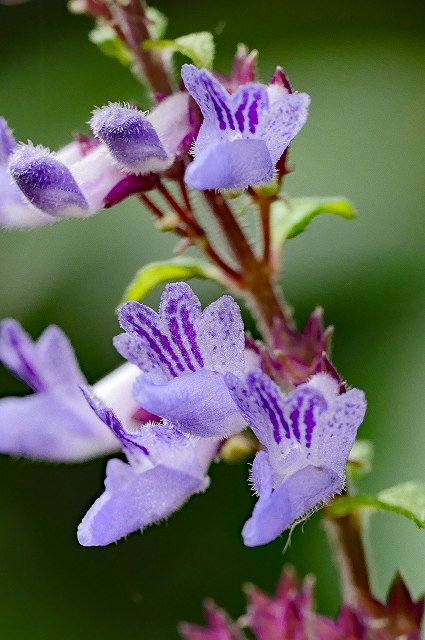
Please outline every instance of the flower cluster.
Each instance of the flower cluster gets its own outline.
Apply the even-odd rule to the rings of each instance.
[[[55,153],[40,145],[26,144],[17,145],[5,121],[0,120],[0,227],[37,226],[70,217],[88,217],[134,193],[143,193],[156,188],[161,177],[170,177],[181,160],[185,166],[184,178],[188,185],[197,190],[242,189],[252,185],[269,183],[273,180],[277,163],[290,143],[305,123],[308,111],[309,97],[303,93],[294,93],[281,70],[276,71],[269,86],[253,81],[253,60],[239,50],[231,78],[223,84],[209,71],[187,64],[182,67],[183,90],[162,98],[148,115],[132,105],[113,103],[95,110],[90,121],[92,137],[77,140]],[[188,152],[190,148],[194,157],[193,162]]]
[[[205,605],[205,616],[208,627],[186,624],[182,624],[179,630],[183,640],[246,640],[243,629],[248,629],[256,640],[306,640],[312,638],[316,640],[393,640],[397,638],[408,640],[419,640],[421,620],[424,612],[425,596],[414,602],[402,578],[397,574],[392,584],[385,604],[364,595],[361,605],[357,611],[346,605],[341,608],[335,621],[315,613],[313,606],[313,579],[307,576],[299,588],[293,569],[287,568],[282,574],[274,596],[269,596],[253,585],[247,586],[246,593],[248,602],[246,614],[239,619],[237,623],[233,623],[224,612],[208,600]]]
[[[272,540],[343,488],[345,465],[366,407],[363,393],[355,388],[341,394],[339,385],[330,374],[320,373],[286,394],[260,369],[252,353],[245,357],[243,325],[238,306],[230,296],[223,296],[202,311],[199,301],[187,283],[174,283],[167,286],[162,296],[159,314],[137,301],[125,303],[119,310],[119,319],[124,332],[115,338],[115,347],[129,362],[89,391],[79,370],[67,340],[57,328],[51,326],[35,345],[14,321],[3,321],[0,335],[0,360],[33,389],[34,395],[18,399],[12,398],[0,401],[0,452],[41,459],[71,461],[84,459],[121,449],[129,463],[116,459],[108,462],[104,493],[93,505],[79,527],[78,537],[82,545],[106,545],[171,514],[192,494],[205,490],[208,485],[207,470],[224,440],[250,426],[261,447],[252,464],[252,482],[259,499],[243,530],[245,545],[256,546]],[[86,404],[81,387],[93,411]]]

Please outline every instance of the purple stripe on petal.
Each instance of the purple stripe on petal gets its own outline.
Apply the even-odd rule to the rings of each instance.
[[[130,457],[134,455],[134,449],[139,450],[144,456],[149,456],[149,452],[145,446],[140,444],[136,440],[136,436],[125,431],[121,422],[116,415],[113,410],[105,406],[93,393],[89,387],[81,387],[81,390],[89,405],[102,422],[111,429],[114,434],[119,440],[123,448]]]
[[[160,360],[168,369],[173,378],[178,374],[175,370],[174,365],[181,373],[186,369],[173,349],[166,335],[161,332],[156,325],[159,321],[158,316],[152,310],[145,306],[135,302],[128,302],[121,307],[119,314],[120,324],[125,331],[138,335],[146,340],[151,348],[158,356]]]
[[[44,391],[44,386],[43,381],[29,360],[28,355],[32,352],[34,358],[36,352],[35,347],[31,342],[27,334],[23,331],[18,323],[12,320],[6,320],[1,323],[0,338],[0,359],[13,373],[27,384],[32,389],[37,392]]]
[[[300,442],[301,436],[299,428],[300,409],[303,403],[303,399],[301,395],[297,400],[295,406],[290,414],[291,425],[293,433],[297,440]]]
[[[248,112],[249,131],[253,134],[255,133],[257,126],[259,122],[259,116],[258,112],[259,108],[259,101],[262,95],[258,92],[254,94],[253,99],[249,107]]]
[[[179,324],[176,318],[172,317],[169,322],[169,328],[172,339],[174,343],[179,349],[188,368],[193,372],[196,370],[194,366],[191,361],[190,356],[183,342],[181,337]]]
[[[190,344],[191,350],[198,363],[202,367],[204,364],[204,362],[198,346],[196,332],[192,322],[191,322],[188,310],[184,305],[181,310],[181,314],[182,324],[186,335],[188,339]]]
[[[316,424],[315,407],[321,409],[320,413],[326,409],[326,403],[324,399],[317,396],[313,396],[310,400],[307,408],[304,415],[305,431],[305,445],[308,450],[311,446],[312,436]]]
[[[258,377],[254,375],[248,375],[248,382],[258,395],[261,403],[264,409],[267,413],[270,421],[273,427],[273,432],[274,440],[278,445],[281,441],[281,430],[283,430],[287,439],[290,439],[290,431],[282,410],[272,392],[266,388],[265,380],[265,376]]]
[[[270,398],[264,391],[257,389],[257,397],[259,398],[262,408],[265,410],[272,425],[273,431],[273,436],[276,443],[277,444],[281,443],[280,424],[270,402]]]
[[[249,91],[243,91],[243,97],[242,101],[238,107],[235,112],[235,118],[238,124],[239,129],[242,134],[244,130],[245,121],[244,112],[248,104],[249,96]]]
[[[226,102],[226,98],[220,89],[211,78],[204,75],[204,85],[213,104],[219,123],[220,130],[225,130],[229,126],[231,130],[235,130],[235,126],[230,108]],[[227,125],[222,113],[226,114],[228,125]]]
[[[134,320],[134,318],[130,315],[128,318],[128,324],[133,326],[134,328],[140,336],[146,339],[149,345],[154,352],[158,355],[159,359],[168,369],[170,373],[175,378],[177,374],[172,364],[164,354],[162,347],[162,342],[158,343],[157,339],[159,335],[166,339],[157,329],[156,332],[156,336],[153,330],[154,337],[142,326]],[[152,326],[146,322],[145,324],[148,328],[152,328]],[[174,359],[177,359],[173,351]],[[182,366],[179,362],[180,366],[181,371],[182,370]]]

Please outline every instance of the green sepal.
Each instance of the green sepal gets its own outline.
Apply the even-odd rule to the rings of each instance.
[[[165,34],[168,24],[168,19],[162,12],[155,8],[150,6],[146,8],[146,16],[148,20],[148,24],[147,26],[150,36],[154,40],[158,40],[162,38]]]
[[[271,229],[272,243],[275,250],[279,250],[283,244],[288,239],[293,238],[303,232],[312,219],[321,214],[333,214],[348,219],[354,218],[356,214],[352,204],[346,199],[337,197],[330,198],[301,197],[303,198],[279,198],[272,203],[271,210]]]
[[[350,513],[358,509],[369,508],[373,510],[379,510],[390,511],[402,515],[416,523],[419,528],[425,528],[425,485],[414,482],[407,482],[384,490],[380,492],[375,496],[362,495],[350,496],[345,496],[335,499],[327,508],[334,517],[341,517]]]
[[[207,31],[194,33],[179,37],[173,40],[169,39],[157,40],[148,40],[143,43],[143,49],[150,50],[158,47],[170,49],[173,53],[177,52],[191,59],[194,64],[198,67],[212,68],[214,58],[215,50],[213,35]]]
[[[167,282],[185,280],[193,278],[208,279],[221,282],[220,273],[216,267],[197,259],[189,257],[177,257],[169,260],[149,263],[139,270],[125,292],[122,301],[133,300],[142,301],[147,294],[154,288],[160,284]]]
[[[106,24],[99,24],[89,32],[89,39],[92,43],[97,45],[103,54],[116,59],[125,66],[130,66],[134,60],[134,57],[130,50],[123,44],[116,34],[113,28]]]

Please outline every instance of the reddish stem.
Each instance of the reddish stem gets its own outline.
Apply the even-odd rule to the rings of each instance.
[[[324,526],[336,561],[339,574],[342,595],[345,603],[357,609],[364,594],[370,594],[370,584],[365,551],[361,533],[361,517],[358,510],[341,517],[333,517],[325,510]]]
[[[146,194],[140,192],[139,196],[140,200],[152,211],[157,218],[162,219],[164,216],[164,214],[160,209]]]
[[[203,191],[213,213],[242,272],[241,281],[239,285],[239,291],[244,294],[259,324],[265,339],[272,342],[272,330],[276,321],[280,320],[283,326],[287,327],[291,326],[291,320],[283,302],[275,288],[269,265],[257,259],[248,241],[231,209],[222,195],[212,191]],[[282,339],[287,335],[283,334]]]
[[[192,208],[187,189],[183,177],[180,177],[178,180],[180,191],[184,201],[187,211],[190,212],[192,211]]]
[[[162,62],[160,55],[157,51],[150,51],[144,50],[142,46],[145,41],[150,39],[150,35],[147,27],[146,6],[144,0],[129,0],[128,4],[124,6],[116,5],[114,14],[115,20],[112,25],[121,39],[124,39],[125,43],[135,56],[137,70],[140,77],[148,82],[153,92],[167,95],[173,93],[173,87],[169,76]]]
[[[275,196],[265,196],[257,194],[252,187],[248,187],[248,192],[251,196],[254,202],[258,207],[260,214],[260,219],[262,232],[263,250],[263,263],[268,266],[270,262],[271,246],[270,214],[270,208],[272,203],[275,199]]]
[[[161,194],[168,203],[174,210],[185,224],[190,230],[197,235],[203,235],[203,231],[202,229],[190,214],[191,210],[185,211],[172,195],[167,188],[162,182],[159,182],[158,189]],[[189,205],[190,208],[190,202]]]
[[[204,230],[187,214],[173,197],[164,185],[161,182],[158,187],[159,190],[167,202],[178,216],[180,220],[184,223],[184,227],[176,226],[173,230],[180,236],[188,239],[192,242],[198,244],[201,249],[232,283],[237,284],[241,278],[241,274],[237,271],[231,268],[221,257],[212,246]],[[157,218],[162,219],[165,217],[162,211],[147,195],[142,193],[139,197],[142,202],[152,211]],[[188,198],[186,202],[190,205]]]

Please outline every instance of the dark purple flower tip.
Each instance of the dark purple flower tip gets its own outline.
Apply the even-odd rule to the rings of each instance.
[[[235,55],[231,72],[229,86],[230,84],[230,89],[236,90],[240,86],[249,82],[254,82],[256,79],[256,68],[258,56],[258,51],[256,50],[249,51],[245,44],[239,44]]]
[[[66,165],[54,157],[46,147],[21,144],[14,152],[10,159],[9,169],[11,174],[21,191],[31,203],[45,213],[61,216],[75,209],[84,210],[88,209],[88,204],[75,179]]]
[[[7,124],[6,120],[2,117],[0,117],[0,165],[6,165],[9,157],[15,148],[16,147],[16,143],[12,133]]]
[[[133,173],[146,173],[157,170],[169,159],[160,139],[154,127],[142,111],[129,105],[116,103],[111,103],[94,111],[89,124],[95,136],[99,138],[108,148],[109,152],[119,165],[126,170]]]
[[[277,66],[275,71],[271,79],[270,84],[273,85],[278,85],[284,88],[289,93],[293,93],[292,85],[291,84],[285,73],[281,67]]]

